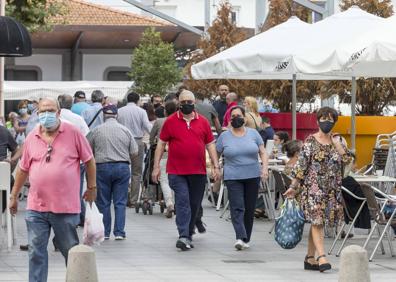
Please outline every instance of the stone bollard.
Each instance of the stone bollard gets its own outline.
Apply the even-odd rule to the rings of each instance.
[[[370,276],[368,262],[367,251],[363,248],[354,244],[343,249],[341,253],[340,266],[339,278],[338,282],[370,282]]]
[[[85,245],[77,245],[69,250],[67,270],[66,278],[66,282],[98,282],[98,278],[96,264],[96,259],[94,250],[90,247]]]

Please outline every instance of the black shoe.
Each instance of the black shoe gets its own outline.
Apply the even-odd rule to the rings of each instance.
[[[190,240],[189,240],[186,238],[179,238],[176,243],[176,248],[178,248],[182,250],[182,251],[186,251],[191,249],[192,248],[191,245]]]
[[[197,228],[198,232],[202,234],[205,233],[206,233],[206,229],[204,225],[206,225],[201,221],[199,221],[195,223],[195,225]]]
[[[346,232],[344,231],[342,231],[341,236],[342,239],[344,239],[346,235]],[[354,236],[354,234],[350,233],[348,235],[348,239],[355,237]]]
[[[24,245],[20,245],[20,250],[23,251],[28,251],[29,247],[28,249],[28,244]]]
[[[329,270],[332,268],[330,263],[325,263],[323,264],[319,264],[319,271],[322,272]],[[323,257],[326,257],[326,255],[322,255],[318,257],[317,260],[319,263],[319,259]]]
[[[315,257],[313,256],[306,256],[304,262],[304,269],[307,270],[311,270],[318,271],[319,269],[319,264],[312,264],[307,261],[310,259]]]

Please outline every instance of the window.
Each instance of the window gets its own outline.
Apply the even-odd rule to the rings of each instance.
[[[17,69],[11,68],[13,69],[6,69],[5,72],[5,80],[16,81],[37,81],[41,80],[41,73],[40,69],[31,69],[15,68]]]
[[[128,72],[131,70],[129,68],[123,67],[110,67],[106,69],[104,73],[104,80],[107,81],[129,81],[132,79],[128,76]]]
[[[240,9],[242,9],[238,6],[233,6],[232,9],[230,17],[231,23],[236,24],[234,25],[239,25],[240,21]]]

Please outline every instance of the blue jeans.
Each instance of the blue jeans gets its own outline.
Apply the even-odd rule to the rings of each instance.
[[[115,214],[115,220],[113,232],[115,236],[126,236],[124,228],[125,228],[125,222],[126,208],[128,197],[128,189],[130,177],[131,175],[129,165],[128,163],[103,163],[101,164],[97,164],[97,179],[98,191],[96,203],[100,212],[103,214],[103,221],[105,229],[105,237],[109,237],[111,232],[111,213],[110,208],[112,199],[114,204]]]
[[[85,170],[86,172],[85,165],[86,164],[82,164],[84,163],[80,164],[80,203],[81,207],[80,218],[80,223],[84,223],[85,217],[85,205],[82,195],[83,197],[83,188],[85,176]]]
[[[250,241],[253,226],[254,218],[254,213],[256,201],[257,200],[260,178],[249,178],[251,179],[231,180],[226,180],[225,183],[227,188],[230,205],[231,216],[232,222],[236,235],[236,239],[240,239],[246,242]]]
[[[79,221],[79,214],[57,214],[49,212],[40,212],[29,210],[27,210],[25,219],[28,233],[29,255],[29,282],[43,282],[47,281],[48,271],[48,256],[47,247],[49,239],[51,226],[55,234],[56,244],[64,257],[67,265],[68,251],[74,246],[79,244],[79,240],[76,227]]]
[[[176,222],[179,234],[179,238],[187,238],[191,240],[194,229],[197,216],[199,209],[201,206],[207,179],[206,175],[179,175],[169,174],[168,177],[170,186],[175,194]]]

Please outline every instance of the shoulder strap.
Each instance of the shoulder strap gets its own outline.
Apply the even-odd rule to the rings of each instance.
[[[259,131],[260,128],[258,127],[256,121],[254,117],[251,113],[248,113],[252,118],[254,122],[256,130]]]
[[[101,112],[102,112],[103,108],[100,108],[91,121],[88,125],[88,127],[90,127],[96,119]]]

